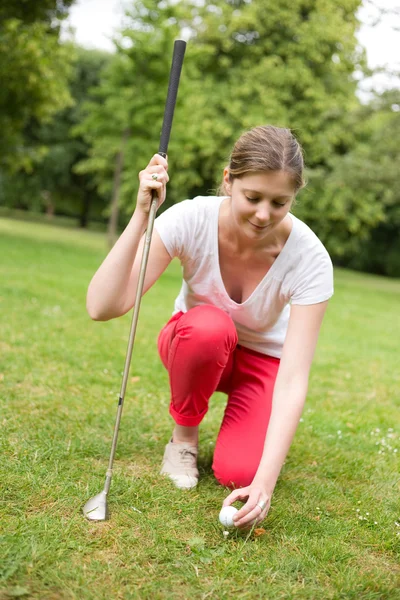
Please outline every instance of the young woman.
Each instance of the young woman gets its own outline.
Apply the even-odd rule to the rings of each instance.
[[[227,393],[227,405],[215,447],[213,470],[218,482],[234,489],[222,504],[226,506],[240,499],[246,503],[235,516],[236,527],[247,528],[265,519],[278,477],[297,427],[305,401],[310,368],[327,302],[333,293],[333,272],[331,260],[325,248],[310,228],[290,213],[297,192],[303,185],[303,160],[301,148],[289,130],[269,126],[254,128],[240,137],[234,147],[229,164],[224,170],[221,195],[182,201],[156,218],[144,288],[149,290],[175,256],[179,258],[183,268],[183,283],[171,318],[159,334],[158,347],[161,359],[169,374],[171,393],[170,413],[176,423],[171,440],[166,447],[161,471],[180,488],[193,488],[198,482],[197,458],[198,430],[214,391]],[[152,191],[157,190],[160,204],[164,201],[168,177],[166,160],[156,154],[139,176],[140,184],[135,211],[127,227],[94,276],[88,289],[87,306],[91,319],[106,320],[123,315],[133,306]]]

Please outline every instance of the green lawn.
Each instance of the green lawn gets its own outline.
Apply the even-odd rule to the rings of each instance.
[[[328,308],[311,375],[308,399],[296,436],[278,482],[262,536],[237,531],[224,538],[217,514],[228,491],[215,484],[211,470],[213,445],[224,407],[224,395],[216,394],[200,432],[200,483],[196,490],[181,492],[157,475],[161,457],[172,428],[168,410],[168,379],[156,352],[156,335],[170,314],[180,283],[180,266],[174,263],[143,300],[126,396],[110,498],[111,520],[101,523],[87,522],[80,509],[89,497],[101,491],[105,478],[130,324],[131,315],[105,323],[92,322],[84,310],[87,285],[106,252],[104,235],[0,218],[0,426],[0,598],[71,599],[81,600],[132,599],[349,599],[400,599],[399,416],[400,392],[399,346],[400,334],[400,281],[337,270],[335,294]]]

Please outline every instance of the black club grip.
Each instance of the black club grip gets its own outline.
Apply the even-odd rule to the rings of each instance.
[[[165,157],[167,153],[170,136],[179,83],[186,47],[186,42],[182,40],[175,40],[174,46],[168,89],[160,140],[159,149],[158,153]]]

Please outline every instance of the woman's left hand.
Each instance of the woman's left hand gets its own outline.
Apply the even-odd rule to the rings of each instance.
[[[267,515],[271,502],[271,497],[265,490],[258,486],[251,484],[252,485],[234,490],[223,502],[223,507],[228,506],[237,500],[245,502],[244,506],[233,516],[234,525],[240,529],[249,529],[263,521]]]

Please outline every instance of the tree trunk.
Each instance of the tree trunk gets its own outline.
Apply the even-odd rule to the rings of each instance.
[[[47,219],[52,220],[54,216],[55,208],[55,207],[52,201],[51,192],[47,190],[42,190],[42,196],[44,199],[45,208],[46,214]]]
[[[87,228],[89,219],[89,215],[91,200],[91,193],[87,188],[84,193],[84,194],[81,213],[79,219],[79,227],[82,228]]]
[[[117,233],[119,209],[118,203],[121,178],[124,160],[124,155],[125,145],[129,135],[129,130],[127,127],[123,133],[121,141],[121,147],[116,157],[116,161],[114,173],[113,191],[110,217],[108,225],[108,244],[110,249],[112,248],[117,238]]]

